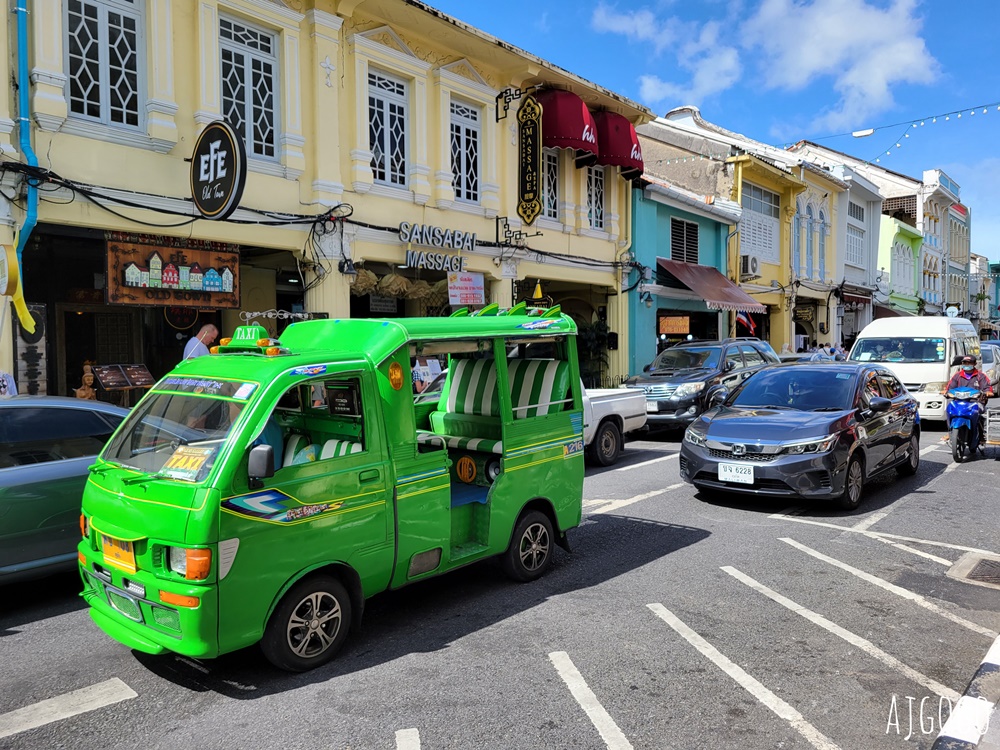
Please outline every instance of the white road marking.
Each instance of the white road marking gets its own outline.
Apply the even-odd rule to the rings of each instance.
[[[675,453],[670,455],[650,460],[635,464],[619,467],[612,471],[624,471],[647,466],[659,462],[678,458],[680,453]]]
[[[420,739],[418,729],[414,728],[397,730],[395,734],[397,750],[420,750]]]
[[[775,514],[771,518],[835,529],[842,532],[852,532],[875,538],[883,537],[889,539],[940,547],[963,551],[995,556],[999,553],[991,551],[943,542],[922,539],[882,532],[875,532],[867,530],[857,531],[851,527],[808,519]]]
[[[922,596],[887,581],[815,550],[790,538],[778,538],[782,541],[814,558],[832,565],[884,590],[914,603],[972,631],[994,639],[998,636],[996,632],[965,619],[929,601]]]
[[[123,701],[137,697],[137,693],[117,677],[83,688],[0,715],[0,738],[6,737]]]
[[[793,612],[839,637],[934,693],[955,702],[961,697],[958,692],[918,672],[879,648],[869,641],[847,630],[817,613],[802,606],[762,584],[731,566],[722,566],[722,570],[751,588],[759,592]]]
[[[590,512],[593,514],[601,514],[609,512],[655,496],[660,495],[685,486],[685,482],[680,482],[663,488],[645,493],[629,498],[613,500],[608,499],[602,500],[592,500],[584,504],[587,506],[604,506]]]
[[[880,521],[890,514],[893,508],[891,507],[875,513],[851,527],[855,531],[862,531],[866,530],[876,523]],[[896,502],[900,503],[904,498]]]
[[[786,721],[812,745],[820,750],[839,750],[838,746],[808,722],[804,718],[797,710],[777,696],[765,686],[728,658],[661,604],[651,603],[646,606],[707,658],[775,714]]]
[[[898,549],[906,551],[933,561],[939,564],[949,567],[953,565],[952,561],[915,548],[910,546],[893,541],[877,535],[872,534],[870,535],[865,535]]]
[[[553,652],[548,655],[550,660],[576,700],[586,713],[600,734],[609,750],[633,750],[633,747],[601,704],[573,663],[566,652]]]
[[[925,447],[920,450],[920,455],[922,456],[926,455],[931,452],[938,450],[942,446],[936,445],[930,445]]]

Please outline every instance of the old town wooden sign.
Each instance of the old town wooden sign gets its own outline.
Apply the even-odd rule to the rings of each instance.
[[[210,249],[188,249],[109,241],[107,255],[107,300],[109,304],[209,308],[238,308],[240,304],[239,285],[239,253]]]

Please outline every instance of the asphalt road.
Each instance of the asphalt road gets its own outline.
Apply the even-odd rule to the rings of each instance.
[[[660,749],[930,748],[948,704],[961,694],[1000,628],[1000,591],[947,576],[952,565],[974,551],[1000,553],[997,531],[997,448],[987,458],[955,466],[935,431],[923,437],[922,466],[915,478],[886,477],[868,486],[862,508],[846,515],[821,506],[698,495],[679,479],[676,435],[632,442],[616,468],[587,471],[584,524],[571,535],[572,554],[559,550],[551,573],[534,584],[512,585],[493,564],[481,564],[370,601],[363,627],[333,664],[303,676],[279,673],[254,648],[210,662],[135,654],[104,636],[88,619],[73,574],[0,589],[0,748],[322,748],[379,749],[650,748]]]

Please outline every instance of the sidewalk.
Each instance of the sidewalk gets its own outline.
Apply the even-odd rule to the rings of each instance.
[[[995,708],[991,718],[989,729],[987,733],[979,743],[977,750],[1000,750],[1000,715]]]

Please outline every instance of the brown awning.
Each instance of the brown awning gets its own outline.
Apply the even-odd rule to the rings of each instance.
[[[767,309],[764,305],[757,302],[730,280],[713,267],[681,262],[658,258],[657,263],[660,269],[671,275],[689,289],[705,299],[708,309],[762,313],[766,313]]]

